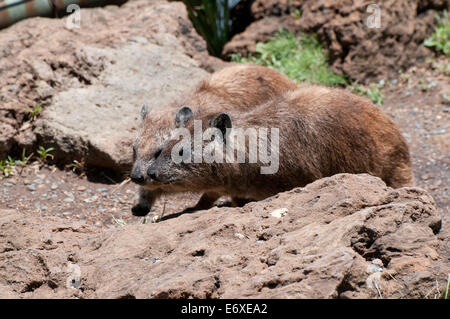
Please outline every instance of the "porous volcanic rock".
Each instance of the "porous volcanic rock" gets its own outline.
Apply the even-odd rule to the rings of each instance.
[[[339,174],[258,202],[248,204],[242,208],[214,208],[173,218],[169,215],[158,223],[136,223],[101,231],[82,224],[70,224],[55,217],[42,220],[12,211],[0,213],[0,287],[6,287],[8,295],[27,298],[45,297],[122,298],[248,298],[378,298],[424,298],[434,294],[435,290],[443,291],[450,264],[437,253],[441,220],[436,213],[434,201],[424,190],[412,187],[395,190],[386,186],[380,179],[366,174],[357,175]]]

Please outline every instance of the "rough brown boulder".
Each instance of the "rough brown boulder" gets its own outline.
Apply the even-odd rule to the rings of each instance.
[[[138,221],[134,224],[102,231],[83,224],[64,221],[55,217],[43,219],[24,215],[16,211],[1,211],[0,219],[0,295],[28,298],[53,297],[115,298],[123,297],[150,298],[240,298],[247,297],[270,298],[414,298],[431,298],[443,291],[450,266],[436,251],[440,241],[437,236],[441,227],[441,220],[436,213],[434,201],[424,190],[417,188],[390,189],[379,179],[365,174],[359,175],[341,174],[319,180],[303,188],[297,188],[260,202],[251,203],[241,208],[215,208],[164,220],[158,223],[142,224]]]
[[[351,80],[365,83],[386,77],[395,76],[399,70],[404,70],[424,61],[426,57],[431,55],[432,51],[425,47],[423,43],[433,32],[435,23],[434,16],[437,10],[442,10],[449,7],[449,2],[445,0],[428,1],[422,0],[409,1],[405,0],[390,0],[379,3],[381,24],[379,28],[369,28],[367,22],[373,12],[367,10],[368,6],[375,3],[369,0],[346,1],[330,0],[319,1],[311,0],[276,1],[270,0],[256,0],[252,5],[252,17],[255,21],[247,27],[245,31],[235,36],[224,48],[224,54],[229,55],[237,53],[244,55],[254,52],[256,42],[265,42],[282,27],[296,33],[301,31],[317,33],[320,40],[328,50],[331,64],[336,72],[347,74]]]

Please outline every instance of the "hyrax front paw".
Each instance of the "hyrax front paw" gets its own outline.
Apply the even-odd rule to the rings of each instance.
[[[132,214],[135,216],[145,216],[149,213],[150,209],[148,205],[137,204],[131,208]]]

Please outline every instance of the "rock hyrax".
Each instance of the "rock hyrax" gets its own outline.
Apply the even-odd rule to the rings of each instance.
[[[368,173],[381,178],[389,186],[396,188],[413,184],[413,180],[410,157],[407,144],[394,122],[381,112],[379,108],[365,98],[353,94],[345,90],[318,86],[309,86],[286,92],[246,112],[237,112],[233,110],[204,115],[197,118],[202,122],[189,121],[186,126],[191,136],[194,136],[194,129],[200,122],[203,130],[212,127],[222,134],[223,139],[216,136],[201,141],[203,153],[208,145],[216,147],[226,153],[226,145],[232,141],[232,131],[238,129],[267,129],[279,128],[278,144],[274,134],[259,135],[258,138],[268,150],[272,146],[279,149],[279,160],[276,172],[269,174],[262,174],[262,167],[268,167],[268,162],[258,158],[253,164],[248,161],[250,140],[238,151],[246,154],[246,163],[240,163],[223,161],[223,163],[202,161],[196,164],[192,159],[198,154],[193,137],[187,148],[180,148],[181,137],[167,141],[150,166],[147,173],[152,180],[146,187],[171,192],[192,191],[258,200],[264,199],[277,193],[308,184],[318,179],[340,173]],[[176,163],[173,159],[173,153],[191,161]],[[258,146],[258,152],[265,149]]]
[[[131,209],[134,215],[143,216],[147,214],[154,202],[164,190],[147,186],[153,182],[147,173],[149,167],[160,153],[162,145],[168,137],[171,130],[184,125],[186,121],[192,117],[216,113],[220,111],[248,110],[287,91],[296,89],[297,85],[285,76],[274,70],[260,66],[244,65],[238,64],[223,69],[213,74],[208,78],[200,83],[193,93],[165,108],[150,112],[144,107],[141,112],[142,125],[133,145],[134,164],[130,175],[132,180],[141,186],[139,193],[139,202]],[[199,203],[198,207],[209,207],[215,199],[215,195],[211,196],[204,194]]]

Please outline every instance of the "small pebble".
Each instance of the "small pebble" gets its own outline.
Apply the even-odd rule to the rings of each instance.
[[[276,209],[269,214],[273,217],[280,218],[286,215],[288,211],[288,209],[286,208],[278,208],[280,209]]]
[[[32,184],[28,186],[28,190],[31,191],[31,192],[36,190],[36,185],[34,184]]]
[[[87,198],[83,200],[86,204],[87,203],[93,202],[98,200],[98,196],[96,195],[93,196],[88,198]]]
[[[437,135],[443,134],[446,133],[446,129],[444,128],[439,128],[441,129],[437,129],[430,132],[430,134]]]
[[[245,236],[243,234],[239,233],[235,233],[234,236],[240,239],[243,239]]]

